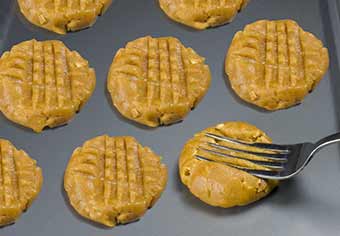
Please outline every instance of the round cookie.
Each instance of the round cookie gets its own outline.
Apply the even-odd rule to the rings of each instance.
[[[130,42],[123,48],[118,51],[113,60],[108,76],[107,86],[110,93],[114,106],[118,109],[121,114],[127,118],[151,127],[155,127],[161,125],[166,125],[180,121],[198,104],[207,91],[210,84],[211,77],[209,68],[205,63],[205,59],[198,55],[193,49],[184,47],[179,40],[172,37],[154,38],[147,36]]]
[[[13,46],[11,50],[4,53],[0,59],[0,111],[10,120],[21,125],[32,129],[36,132],[40,132],[46,127],[55,127],[67,123],[81,108],[85,104],[92,94],[94,90],[96,81],[94,70],[88,66],[88,62],[75,51],[71,51],[60,41],[43,41],[29,40]]]
[[[279,20],[275,21],[261,20],[254,23],[247,25],[243,31],[236,33],[230,47],[226,58],[225,69],[230,81],[232,87],[239,97],[250,103],[268,110],[275,110],[287,108],[295,105],[301,102],[307,94],[315,88],[324,75],[328,68],[329,64],[328,50],[324,48],[322,42],[312,34],[304,31],[295,21],[289,20]]]
[[[248,4],[249,0],[159,0],[160,7],[172,20],[197,29],[204,29],[221,25],[231,22],[239,11],[240,11]]]
[[[112,0],[87,1],[83,1],[47,0],[17,0],[21,11],[28,21],[35,25],[60,34],[64,34],[68,31],[74,31],[86,28],[94,24],[98,15],[102,15],[111,4]]]
[[[226,158],[220,159],[214,155],[205,152],[202,148],[208,148],[207,142],[220,143],[212,138],[205,136],[206,133],[212,133],[225,136],[230,138],[248,142],[253,142],[270,143],[271,140],[265,133],[254,126],[243,122],[226,122],[206,129],[194,135],[185,145],[181,153],[179,161],[179,171],[182,182],[188,187],[192,194],[209,205],[227,208],[237,206],[247,205],[266,196],[277,186],[278,182],[270,180],[264,180],[251,175],[246,172],[240,170],[218,162],[212,162],[197,158],[196,155],[198,155],[221,161],[239,166],[251,168],[262,168],[245,160],[236,160],[232,158]],[[229,147],[240,148],[237,144],[232,145],[223,141],[221,144]],[[247,155],[246,158],[251,159],[260,160],[258,157]],[[232,155],[237,153],[231,151],[225,151],[226,154]]]
[[[15,220],[19,218],[22,212],[26,211],[40,192],[43,180],[42,171],[36,164],[36,161],[30,158],[27,153],[22,150],[17,150],[11,142],[0,138],[0,197],[0,226],[8,225],[15,222]]]
[[[137,220],[150,208],[154,205],[161,195],[166,186],[167,180],[167,169],[165,165],[161,163],[160,157],[153,152],[150,148],[144,147],[140,144],[132,137],[111,137],[104,135],[89,140],[84,143],[82,147],[77,148],[73,153],[66,170],[64,178],[64,187],[68,195],[71,204],[78,213],[84,217],[96,222],[112,227],[118,224],[122,224]]]

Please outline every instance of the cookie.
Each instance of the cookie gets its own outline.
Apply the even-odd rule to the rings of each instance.
[[[110,93],[114,105],[124,117],[145,125],[152,127],[156,127],[162,125],[168,125],[182,120],[201,100],[209,88],[211,79],[209,67],[205,63],[205,59],[200,56],[191,48],[187,48],[177,39],[172,37],[154,38],[148,36],[130,42],[123,48],[118,51],[113,60],[108,76],[107,86]]]
[[[68,31],[74,31],[86,28],[92,26],[95,22],[98,15],[102,15],[106,9],[110,6],[112,0],[98,0],[94,1],[82,0],[77,1],[65,0],[18,0],[19,8],[28,21],[35,25],[60,34],[64,34]]]
[[[0,138],[0,206],[0,226],[8,225],[15,222],[23,212],[27,210],[33,201],[40,192],[43,180],[42,171],[36,164],[35,160],[31,159],[25,151],[16,149],[13,144],[6,140]]]
[[[46,127],[55,127],[66,123],[73,118],[90,97],[94,90],[96,81],[94,69],[90,68],[88,62],[75,51],[71,51],[60,41],[43,41],[29,40],[13,46],[11,50],[4,53],[0,59],[0,111],[10,120],[21,125],[32,129],[36,132],[40,132]]]
[[[168,17],[175,21],[194,28],[202,30],[207,28],[222,25],[231,22],[237,14],[240,11],[248,4],[249,0],[159,0],[160,7],[165,13]]]
[[[261,20],[246,26],[244,30],[237,33],[234,38],[229,49],[226,59],[225,68],[227,74],[232,88],[240,98],[247,102],[268,110],[275,110],[287,108],[295,105],[301,103],[305,96],[314,89],[327,71],[329,64],[328,50],[323,45],[321,41],[312,34],[304,31],[295,21],[289,20],[279,20],[275,21]]]
[[[76,149],[73,153],[66,170],[64,178],[64,186],[71,204],[78,213],[82,216],[93,221],[112,227],[118,224],[122,224],[137,220],[150,208],[154,205],[165,188],[167,180],[167,169],[165,165],[161,163],[160,157],[153,152],[150,148],[142,146],[132,137],[111,137],[104,135],[86,141],[83,146]]]
[[[259,169],[264,168],[246,160],[261,160],[260,157],[248,154],[243,155],[244,160],[224,157],[222,158],[203,149],[208,149],[213,150],[208,143],[217,143],[232,148],[238,148],[244,150],[249,150],[241,145],[218,141],[205,135],[207,133],[212,133],[218,135],[225,136],[234,139],[249,142],[271,143],[271,140],[265,133],[254,126],[243,122],[226,122],[206,129],[194,135],[185,145],[181,153],[179,161],[179,173],[183,184],[187,186],[191,193],[204,202],[210,205],[226,208],[246,205],[256,201],[266,196],[278,185],[278,181],[260,179],[232,166],[238,166],[238,167]],[[223,152],[228,155],[242,155],[231,150]],[[204,159],[196,158],[200,156],[206,157],[217,162],[212,162]]]

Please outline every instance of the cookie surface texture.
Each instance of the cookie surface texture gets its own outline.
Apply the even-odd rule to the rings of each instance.
[[[301,103],[305,96],[314,89],[327,71],[329,64],[328,50],[323,45],[321,41],[312,34],[305,31],[294,21],[290,20],[279,20],[275,21],[261,20],[246,26],[243,31],[236,33],[230,47],[226,58],[225,69],[230,81],[231,86],[239,97],[249,103],[268,110],[275,110],[287,108],[295,105]]]
[[[191,193],[204,202],[210,205],[226,208],[246,205],[256,201],[268,195],[277,185],[278,181],[265,180],[258,178],[238,169],[229,166],[234,165],[242,167],[261,169],[262,168],[246,160],[241,160],[233,158],[221,157],[206,151],[204,149],[214,150],[208,143],[215,143],[231,148],[237,148],[250,151],[256,151],[245,148],[240,145],[216,140],[205,135],[207,133],[212,133],[218,135],[225,136],[234,139],[249,142],[271,143],[271,140],[265,133],[254,126],[243,122],[226,122],[206,129],[194,135],[185,145],[180,156],[179,163],[180,176],[183,183],[187,186]],[[262,160],[252,155],[246,154],[241,157],[251,160]],[[240,155],[240,153],[231,150],[223,152],[227,155]],[[197,158],[197,155],[205,157],[219,162],[213,162]]]
[[[15,222],[23,212],[27,210],[33,201],[38,195],[41,189],[43,178],[41,168],[36,165],[36,161],[29,157],[27,153],[22,150],[17,150],[11,142],[0,138],[0,176],[1,180],[0,189],[0,226],[4,226]]]
[[[116,54],[114,58],[109,72],[107,84],[108,90],[110,92],[113,104],[124,117],[145,125],[152,127],[171,124],[182,120],[201,100],[209,88],[211,79],[209,67],[205,63],[205,59],[197,54],[193,49],[185,47],[178,39],[171,37],[157,38],[147,37],[143,37],[128,43],[125,48],[120,49]]]
[[[70,1],[60,0],[17,0],[21,11],[28,21],[35,25],[60,34],[64,34],[68,31],[74,31],[86,28],[93,25],[98,17],[96,16],[103,14],[106,9],[110,6],[112,0],[100,0],[92,1],[84,0],[76,1],[68,0]]]
[[[167,180],[167,169],[165,165],[161,163],[160,157],[155,154],[150,148],[144,147],[140,144],[132,137],[111,137],[104,135],[89,140],[84,143],[82,147],[77,148],[73,153],[66,170],[64,178],[64,186],[71,204],[78,213],[82,216],[93,221],[112,227],[118,224],[122,224],[137,220],[151,207],[156,203],[165,188]]]
[[[159,0],[160,7],[165,13],[168,17],[175,21],[194,28],[199,29],[204,29],[221,25],[231,22],[237,14],[240,11],[248,4],[249,0]]]
[[[36,132],[41,132],[46,126],[51,128],[65,124],[72,119],[75,115],[87,101],[94,91],[96,80],[94,70],[89,67],[88,61],[83,58],[75,51],[71,51],[60,41],[43,41],[29,40],[13,46],[11,50],[4,53],[0,59],[0,111],[10,120],[21,125],[32,129]]]

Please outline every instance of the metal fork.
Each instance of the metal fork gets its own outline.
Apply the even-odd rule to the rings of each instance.
[[[261,143],[249,143],[214,134],[212,133],[205,133],[207,137],[212,138],[216,141],[231,143],[240,147],[251,148],[257,150],[245,150],[240,148],[230,147],[214,142],[205,143],[211,148],[199,147],[200,153],[204,152],[210,155],[196,155],[197,159],[208,161],[217,162],[236,168],[258,177],[266,179],[281,180],[290,178],[300,173],[309,163],[317,152],[321,149],[326,146],[340,141],[340,132],[326,137],[315,143],[303,143],[288,145],[284,145]],[[262,168],[249,168],[235,164],[231,164],[227,162],[219,160],[226,157],[229,158],[233,158],[237,160],[249,161],[250,163],[255,164]],[[259,158],[261,160],[254,160],[243,156],[246,154],[254,156]],[[218,157],[218,160],[208,157],[212,155]],[[224,151],[232,152],[233,154],[228,154]],[[237,154],[242,154],[241,156]]]

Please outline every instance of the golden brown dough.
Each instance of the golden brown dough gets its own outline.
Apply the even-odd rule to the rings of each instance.
[[[162,10],[173,20],[191,27],[198,29],[204,29],[221,25],[231,22],[239,11],[240,11],[248,4],[249,0],[159,0],[159,3]]]
[[[211,80],[209,67],[205,63],[205,59],[196,54],[193,49],[184,47],[178,39],[172,37],[154,38],[147,36],[128,43],[125,48],[119,50],[114,58],[109,72],[107,86],[110,93],[114,106],[119,110],[121,114],[127,118],[148,126],[153,127],[170,124],[182,120],[200,101],[207,91]]]
[[[167,169],[165,165],[161,163],[160,157],[155,154],[150,148],[141,146],[134,137],[111,137],[104,135],[86,141],[83,146],[76,149],[73,153],[70,161],[67,167],[64,178],[64,186],[69,198],[71,204],[79,214],[86,218],[111,227],[117,224],[126,223],[133,221],[141,217],[145,213],[147,209],[153,206],[156,202],[165,188],[167,180]]]
[[[80,0],[18,0],[19,7],[23,15],[33,24],[38,26],[60,34],[64,34],[68,31],[74,31],[86,28],[94,24],[98,15],[102,15],[111,4],[112,0],[95,0],[97,1]]]
[[[27,153],[22,150],[18,150],[8,141],[0,138],[0,213],[0,226],[8,225],[15,222],[15,220],[19,218],[23,211],[26,211],[40,192],[43,180],[41,169],[36,165],[36,161],[30,158]]]
[[[40,132],[46,127],[55,127],[66,123],[73,118],[90,97],[94,90],[96,81],[94,70],[88,66],[88,62],[75,51],[71,51],[60,41],[43,41],[29,40],[13,46],[11,50],[4,53],[0,59],[0,110],[9,120],[32,129],[36,132]]]
[[[237,206],[247,205],[264,197],[272,191],[277,186],[278,181],[264,180],[251,175],[245,172],[220,163],[197,159],[195,155],[200,155],[231,164],[235,164],[239,166],[261,169],[260,167],[247,161],[236,160],[232,158],[225,158],[221,159],[202,150],[200,148],[208,148],[207,142],[218,143],[226,146],[240,148],[239,145],[232,145],[229,143],[217,141],[211,138],[204,136],[207,132],[225,136],[236,139],[248,142],[253,142],[270,143],[271,140],[265,133],[254,126],[243,122],[226,122],[206,129],[198,133],[186,143],[180,156],[179,162],[180,176],[182,181],[194,195],[209,205],[227,208]],[[257,157],[248,155],[246,157],[250,159],[261,160]],[[225,154],[235,155],[236,153],[232,151],[226,151]]]
[[[310,33],[304,31],[295,21],[289,20],[279,20],[275,21],[261,20],[246,26],[244,30],[237,33],[234,38],[229,49],[226,59],[225,69],[233,89],[243,100],[268,110],[276,110],[290,107],[299,103],[303,100],[305,96],[315,88],[324,75],[328,68],[329,62],[328,50],[324,48],[322,42]]]

